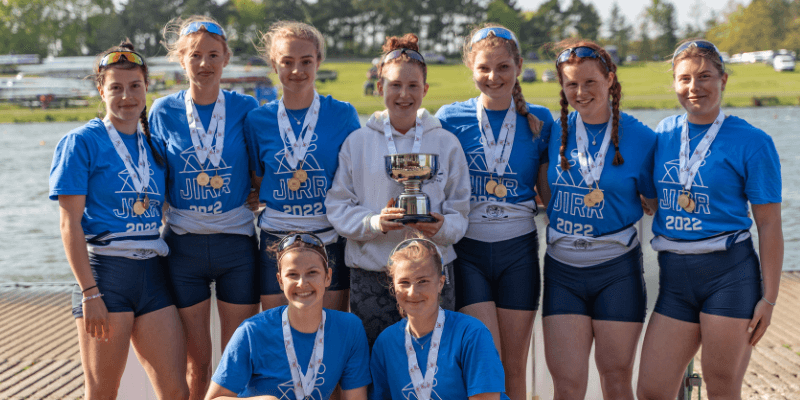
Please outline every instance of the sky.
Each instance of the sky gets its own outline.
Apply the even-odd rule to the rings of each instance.
[[[731,0],[668,0],[676,6],[676,12],[680,30],[687,24],[692,24],[701,23],[707,20],[712,10],[719,12],[725,8]],[[638,25],[634,22],[639,20],[644,10],[645,6],[650,4],[650,0],[616,0],[625,14],[626,20],[629,24]],[[582,0],[585,2],[589,2],[593,4],[599,13],[604,24],[608,21],[610,15],[610,11],[615,0]],[[547,0],[516,0],[516,4],[520,9],[528,11],[534,11]],[[751,0],[734,0],[738,3],[745,5],[749,4]],[[571,2],[565,1],[561,1],[563,10]]]

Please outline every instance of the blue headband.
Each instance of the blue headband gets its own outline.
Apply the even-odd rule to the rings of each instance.
[[[514,33],[507,29],[502,27],[487,27],[480,30],[473,35],[470,42],[470,49],[474,44],[483,40],[490,36],[494,36],[508,40],[513,41],[516,45],[519,50],[520,48],[520,44],[517,38]]]

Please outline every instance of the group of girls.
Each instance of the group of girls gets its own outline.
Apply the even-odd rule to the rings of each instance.
[[[63,245],[77,281],[73,299],[88,399],[115,398],[131,342],[160,399],[257,397],[263,399],[524,399],[528,349],[541,293],[536,194],[548,205],[543,306],[545,353],[558,400],[584,398],[592,343],[605,398],[633,399],[633,361],[647,310],[641,247],[634,224],[646,213],[655,213],[653,248],[659,252],[660,290],[642,349],[638,394],[641,399],[675,398],[683,371],[703,341],[703,372],[710,397],[737,398],[752,349],[767,329],[777,296],[783,253],[780,164],[771,137],[737,117],[726,117],[719,107],[728,77],[717,48],[706,40],[685,41],[673,57],[674,88],[687,114],[664,119],[655,132],[619,109],[622,90],[613,61],[601,47],[589,41],[563,42],[555,64],[561,88],[561,118],[555,122],[547,109],[525,102],[518,79],[523,62],[517,37],[501,25],[476,28],[465,38],[463,58],[481,95],[442,107],[434,117],[419,106],[429,90],[426,65],[415,34],[386,38],[377,85],[387,110],[373,114],[362,128],[353,105],[317,93],[313,83],[325,53],[325,39],[313,26],[294,22],[277,22],[264,34],[260,51],[281,80],[283,98],[259,107],[252,97],[220,89],[221,74],[231,57],[224,28],[205,16],[170,23],[164,31],[170,58],[185,69],[190,89],[156,100],[147,118],[148,65],[128,41],[99,55],[93,72],[107,114],[67,134],[57,146],[50,175],[50,197],[60,203]],[[385,174],[384,156],[404,153],[438,154],[440,171],[420,188],[431,200],[432,222],[400,223],[405,211],[390,200],[403,189]],[[210,283],[216,284],[224,357],[211,376]],[[760,258],[753,249],[749,202],[760,235]],[[252,211],[260,207],[257,235]]]

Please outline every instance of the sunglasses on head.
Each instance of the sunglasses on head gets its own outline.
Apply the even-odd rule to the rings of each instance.
[[[518,40],[514,33],[509,30],[505,28],[499,27],[487,27],[480,30],[473,35],[470,41],[470,48],[476,43],[481,41],[491,36],[495,36],[504,39],[513,41],[516,45],[519,50],[520,45]]]
[[[312,233],[296,233],[288,235],[281,239],[278,245],[278,254],[282,253],[301,243],[301,242],[311,246],[311,249],[319,253],[323,258],[326,264],[328,263],[328,258],[324,243],[320,238]]]
[[[410,238],[412,239],[407,239],[401,242],[394,248],[390,254],[389,259],[391,264],[391,258],[398,252],[406,248],[417,241],[427,248],[433,247],[438,255],[441,263],[442,269],[442,274],[444,274],[444,267],[443,269],[444,260],[441,252],[438,246],[432,241],[428,239],[422,238]]]
[[[146,65],[145,64],[144,59],[138,54],[134,52],[128,51],[121,51],[117,52],[111,52],[103,56],[100,61],[98,68],[98,73],[99,69],[110,65],[126,61],[142,66]]]
[[[387,62],[400,57],[404,54],[408,56],[412,59],[416,60],[425,65],[424,57],[418,52],[410,49],[404,48],[394,50],[386,54],[381,64],[385,64]]]
[[[592,58],[599,59],[602,63],[607,71],[610,71],[609,67],[606,62],[604,58],[595,50],[589,47],[582,46],[580,47],[569,48],[565,50],[557,57],[556,61],[556,65],[557,69],[561,63],[567,62],[573,53],[578,58]]]
[[[181,31],[180,36],[183,36],[200,31],[204,27],[207,32],[213,33],[223,37],[223,39],[227,40],[227,37],[223,28],[220,26],[212,22],[192,22]]]
[[[717,47],[712,43],[708,41],[704,40],[693,40],[685,43],[678,47],[673,56],[672,61],[672,66],[674,67],[675,58],[680,54],[690,48],[695,47],[708,50],[713,52],[713,53],[718,56],[724,67],[724,61]]]

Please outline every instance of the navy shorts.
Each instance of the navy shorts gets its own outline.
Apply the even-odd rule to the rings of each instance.
[[[456,303],[456,310],[474,304],[493,301],[496,307],[505,309],[533,311],[537,310],[540,293],[540,283],[537,232],[533,232],[508,240],[491,243],[465,238],[454,245],[457,257],[454,261],[454,268]]]
[[[257,247],[255,236],[232,234],[197,234],[187,233],[179,236],[167,227],[163,236],[171,251],[165,261],[175,302],[178,308],[190,307],[211,298],[210,283],[216,281],[216,296],[221,301],[232,304],[258,304],[259,300],[256,257]]]
[[[699,316],[701,312],[706,314],[745,319],[751,319],[756,305],[762,296],[760,263],[754,249],[752,239],[748,239],[733,245],[728,250],[703,254],[683,255],[665,251],[659,252],[658,258],[660,269],[660,289],[654,311],[665,316],[692,323],[699,323]]]
[[[267,295],[282,294],[277,278],[277,262],[273,254],[269,254],[264,250],[273,243],[278,241],[282,238],[262,231],[261,230],[260,235],[259,257],[261,276],[260,291],[261,295]],[[337,242],[326,245],[326,249],[333,273],[331,283],[327,290],[332,291],[346,290],[350,288],[350,270],[345,264],[345,249],[346,239],[341,236]]]
[[[646,289],[643,274],[642,246],[638,245],[626,253],[613,259],[591,267],[577,267],[562,263],[546,254],[544,262],[544,278],[543,317],[554,315],[585,315],[595,320],[631,322],[644,322],[646,314]]]
[[[136,317],[171,306],[173,302],[168,289],[166,275],[159,257],[142,260],[136,260],[123,257],[96,255],[89,252],[89,259],[91,270],[102,298],[109,313],[126,312],[133,312]],[[73,289],[72,296],[72,313],[75,318],[83,318],[81,288],[76,284]]]

